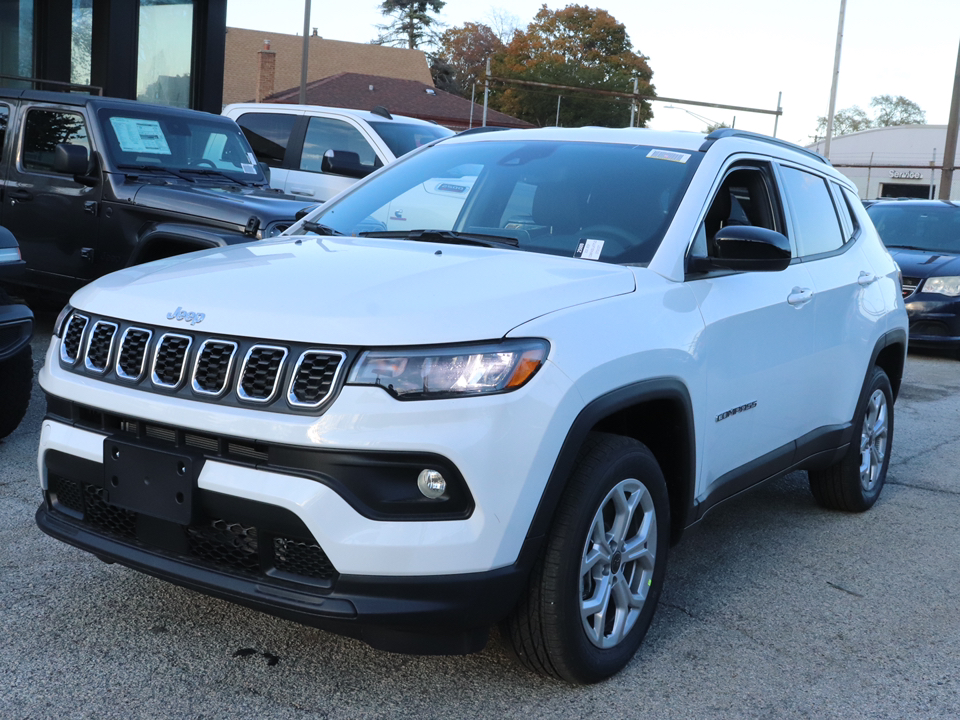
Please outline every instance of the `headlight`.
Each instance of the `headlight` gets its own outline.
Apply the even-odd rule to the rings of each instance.
[[[541,367],[549,351],[549,343],[540,339],[522,339],[461,346],[415,348],[369,351],[363,353],[354,366],[347,380],[347,384],[380,386],[399,399],[410,400],[447,398],[506,392],[522,387]]]
[[[70,314],[73,312],[74,308],[68,303],[60,312],[55,322],[53,333],[58,338],[62,337],[63,326]]]
[[[951,297],[955,297],[960,296],[960,277],[956,276],[950,276],[946,277],[938,277],[928,278],[924,284],[923,288],[923,292],[942,294]]]

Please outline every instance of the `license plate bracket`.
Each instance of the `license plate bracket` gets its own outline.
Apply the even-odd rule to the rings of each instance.
[[[197,480],[205,458],[199,453],[192,453],[181,448],[170,450],[134,443],[114,437],[104,439],[104,487],[109,503],[127,510],[188,526],[194,518],[194,512]]]

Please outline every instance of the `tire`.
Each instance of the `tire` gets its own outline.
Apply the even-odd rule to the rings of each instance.
[[[5,438],[16,429],[26,412],[31,396],[33,380],[32,348],[28,345],[15,355],[0,363],[0,398],[4,398],[0,405],[0,439]]]
[[[669,537],[669,500],[663,475],[650,449],[632,438],[593,432],[584,444],[541,554],[532,571],[527,589],[502,629],[516,657],[531,670],[572,683],[594,683],[616,674],[632,659],[650,625],[663,586]],[[622,548],[632,549],[630,557]]]
[[[874,367],[868,379],[867,390],[855,414],[854,439],[846,455],[838,462],[828,468],[808,471],[811,492],[818,504],[825,508],[853,512],[867,511],[877,500],[883,487],[889,463],[894,429],[894,405],[891,384],[885,372],[878,367]]]

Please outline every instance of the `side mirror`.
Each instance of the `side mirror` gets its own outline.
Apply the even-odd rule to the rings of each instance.
[[[792,257],[789,241],[783,234],[762,227],[733,225],[720,229],[714,238],[714,254],[705,258],[689,258],[688,263],[688,272],[707,272],[719,270],[765,272],[775,272],[785,270],[790,264]]]
[[[342,175],[357,178],[362,178],[370,174],[373,169],[362,165],[358,154],[354,152],[341,150],[329,150],[325,151],[321,165],[321,172]]]
[[[87,173],[89,163],[87,149],[81,146],[67,143],[58,143],[55,148],[53,167],[54,172],[63,174],[74,175],[83,175]]]

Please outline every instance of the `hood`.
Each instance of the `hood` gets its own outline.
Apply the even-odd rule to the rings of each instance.
[[[496,339],[535,317],[567,307],[634,291],[636,278],[628,267],[515,251],[398,240],[304,236],[207,250],[126,269],[101,278],[77,292],[71,303],[87,312],[186,330],[186,322],[167,319],[180,308],[186,313],[203,313],[204,319],[195,329],[209,333],[346,346],[431,344]]]
[[[253,214],[260,219],[261,227],[277,220],[294,220],[299,210],[315,207],[317,203],[287,195],[264,188],[229,185],[224,187],[208,186],[199,183],[190,185],[172,184],[145,184],[138,188],[134,196],[134,202],[141,206],[244,226]]]
[[[894,248],[888,248],[891,254],[899,265],[904,276],[915,278],[927,278],[937,276],[960,276],[960,256],[951,254]]]

